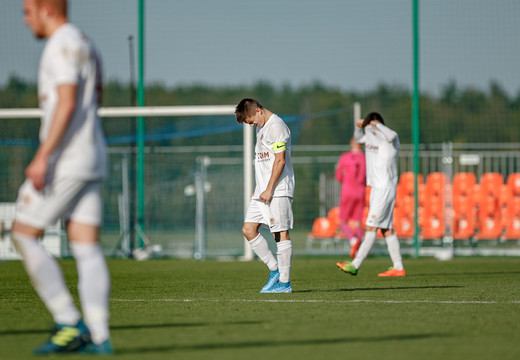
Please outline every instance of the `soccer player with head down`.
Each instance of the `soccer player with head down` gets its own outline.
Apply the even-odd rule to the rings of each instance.
[[[294,173],[291,161],[291,137],[290,130],[281,118],[264,107],[256,100],[247,98],[240,101],[235,110],[237,122],[248,124],[256,127],[255,163],[255,176],[256,186],[247,210],[242,231],[257,256],[267,265],[270,270],[269,278],[265,286],[261,289],[260,293],[292,293],[290,278],[290,274],[292,254],[292,245],[289,235],[289,231],[293,226],[292,202],[294,194]],[[258,232],[261,225],[267,226],[272,234],[277,245],[277,257],[275,258],[268,246],[266,239]]]
[[[26,179],[19,190],[16,206],[16,216],[12,232],[12,242],[22,257],[24,266],[36,291],[50,312],[56,324],[55,329],[49,340],[33,351],[38,355],[74,352],[101,354],[113,353],[109,331],[109,304],[110,276],[98,238],[102,217],[101,182],[107,175],[107,157],[105,139],[97,113],[101,98],[102,82],[100,59],[92,43],[78,28],[68,22],[66,0],[25,0],[23,6],[25,22],[38,39],[47,39],[39,64],[38,81],[39,104],[43,113],[39,131],[40,144],[33,159],[25,170]],[[78,289],[84,320],[75,305],[58,263],[46,253],[39,240],[47,226],[55,225],[59,219],[65,220],[71,250],[76,262],[79,282]]]
[[[398,177],[397,165],[398,159],[398,152],[400,145],[398,134],[386,126],[382,116],[376,112],[371,112],[363,119],[357,121],[354,136],[357,142],[365,145],[365,149],[367,176],[367,185],[371,186],[368,216],[366,222],[366,229],[365,236],[353,261],[344,263],[337,263],[338,268],[354,276],[369,253],[376,239],[377,230],[380,229],[385,239],[393,265],[388,271],[378,274],[379,277],[394,277],[405,276],[398,239],[392,227],[393,215]]]

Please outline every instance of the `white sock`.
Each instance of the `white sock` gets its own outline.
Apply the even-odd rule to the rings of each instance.
[[[377,233],[376,231],[366,231],[365,236],[359,248],[355,258],[352,262],[353,266],[357,269],[359,269],[359,268],[368,255],[375,241]]]
[[[277,256],[280,275],[279,281],[285,283],[290,282],[290,273],[292,254],[292,244],[291,240],[285,240],[277,243]]]
[[[12,233],[13,244],[16,248],[22,257],[24,266],[34,288],[50,312],[55,322],[60,324],[69,325],[76,325],[81,316],[65,283],[61,269],[55,259],[50,256],[41,245],[39,239],[33,237],[15,233]]]
[[[271,271],[278,270],[278,264],[276,259],[271,251],[265,238],[259,233],[255,238],[249,241],[250,246],[251,245],[252,249],[257,256],[266,264]]]
[[[70,247],[76,262],[78,273],[78,291],[80,296],[85,322],[90,331],[93,342],[99,344],[103,342],[109,338],[109,307],[110,277],[103,253],[98,243],[90,244],[71,242]]]
[[[403,266],[402,259],[400,251],[400,245],[397,237],[395,233],[386,237],[385,236],[386,245],[387,243],[387,248],[393,264],[393,268],[397,270],[403,270]]]

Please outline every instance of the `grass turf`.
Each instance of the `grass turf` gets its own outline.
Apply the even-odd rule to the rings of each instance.
[[[335,268],[336,258],[294,258],[292,275],[293,294],[258,294],[267,279],[268,270],[259,262],[231,262],[172,260],[155,260],[144,262],[124,260],[109,260],[112,282],[111,311],[111,331],[117,359],[256,359],[275,358],[324,359],[338,357],[358,359],[458,359],[465,357],[476,359],[518,359],[520,355],[520,258],[459,258],[443,263],[432,259],[405,259],[407,278],[378,278],[376,273],[386,270],[390,260],[383,258],[368,258],[356,277],[345,274]],[[32,349],[47,339],[52,320],[30,285],[20,262],[2,262],[0,266],[0,359],[17,359],[31,358]],[[73,260],[60,261],[65,271],[67,282],[75,295],[77,279]],[[86,358],[73,355],[66,358]]]

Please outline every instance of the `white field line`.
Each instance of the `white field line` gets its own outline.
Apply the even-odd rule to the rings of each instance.
[[[166,299],[111,299],[112,302],[193,302],[224,303],[228,302],[257,303],[325,303],[329,304],[338,303],[370,303],[393,304],[407,304],[420,303],[443,304],[494,304],[507,303],[520,304],[520,301],[508,301],[504,302],[494,301],[462,301],[440,300],[375,300],[363,299],[341,300],[334,300],[292,299],[221,299],[180,299],[168,298]]]

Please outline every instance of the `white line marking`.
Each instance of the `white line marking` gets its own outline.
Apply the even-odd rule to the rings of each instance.
[[[369,303],[392,304],[407,304],[420,303],[443,304],[498,304],[503,303],[510,304],[508,303],[520,304],[518,300],[501,302],[497,301],[463,301],[441,300],[377,300],[363,299],[341,300],[322,300],[304,299],[300,300],[294,299],[220,299],[175,299],[171,298],[169,299],[110,299],[114,302],[209,302],[207,303],[219,302],[226,303],[224,302],[263,303],[344,303]]]

